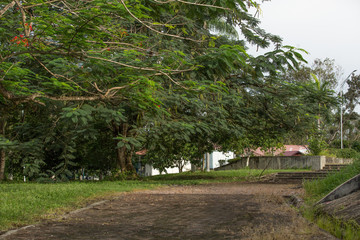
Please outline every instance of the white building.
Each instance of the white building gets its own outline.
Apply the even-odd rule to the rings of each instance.
[[[235,158],[235,154],[232,152],[227,152],[225,153],[217,151],[215,151],[209,154],[210,161],[210,169],[213,169],[219,167],[224,164],[227,164],[227,160]],[[160,173],[158,169],[154,169],[151,165],[147,164],[145,165],[144,174],[146,176],[152,176],[159,175]],[[179,173],[179,172],[178,168],[174,167],[176,168],[166,168],[166,172],[169,174]],[[191,171],[191,165],[192,164],[188,163],[183,167],[183,172],[190,171]]]

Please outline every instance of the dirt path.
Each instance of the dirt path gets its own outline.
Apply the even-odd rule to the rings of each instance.
[[[81,212],[76,213],[60,221],[52,221],[40,224],[17,232],[5,238],[6,239],[95,239],[249,239],[253,240],[260,239],[335,239],[315,226],[306,222],[295,210],[286,204],[282,196],[294,194],[300,195],[303,191],[294,185],[232,183],[230,184],[217,184],[194,186],[169,187],[153,190],[122,194],[115,199]]]

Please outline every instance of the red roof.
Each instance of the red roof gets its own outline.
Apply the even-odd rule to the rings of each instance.
[[[285,156],[300,156],[304,155],[304,153],[299,151],[290,151],[286,152],[282,153],[284,154],[280,154],[280,155]]]
[[[143,150],[138,151],[134,154],[141,156],[142,156],[146,155],[147,151],[147,149],[143,149]]]
[[[290,154],[294,154],[299,152],[302,155],[307,153],[308,151],[307,146],[303,145],[284,145],[282,148],[275,150],[274,155],[275,156],[281,155],[286,156],[295,156],[293,155],[288,155]],[[254,152],[252,149],[253,155],[258,156],[260,156],[271,155],[271,151],[262,151],[261,148],[257,148]]]

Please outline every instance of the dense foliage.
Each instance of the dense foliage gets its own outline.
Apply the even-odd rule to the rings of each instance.
[[[248,13],[249,8],[259,8],[259,3],[249,0],[201,1],[120,0],[116,1],[94,0],[65,1],[51,0],[0,1],[0,107],[0,179],[4,178],[5,164],[7,173],[24,174],[31,178],[54,176],[58,179],[69,179],[81,168],[109,171],[114,169],[134,173],[134,152],[147,148],[146,160],[161,169],[187,161],[198,163],[202,155],[220,145],[223,150],[232,150],[240,152],[245,148],[268,147],[276,146],[291,134],[304,136],[314,130],[317,120],[326,116],[335,101],[331,90],[317,81],[288,81],[285,71],[298,68],[300,62],[305,61],[300,53],[305,52],[289,46],[281,46],[281,39],[258,28],[259,20]],[[246,43],[265,48],[274,42],[276,49],[258,57],[249,56],[246,51]],[[235,27],[239,27],[243,40],[239,40]]]

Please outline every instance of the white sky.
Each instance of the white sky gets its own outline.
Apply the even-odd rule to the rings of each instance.
[[[344,73],[340,82],[347,77],[353,70],[357,69],[357,74],[360,74],[360,0],[272,0],[269,2],[265,2],[261,5],[262,13],[260,16],[261,24],[260,26],[268,32],[280,36],[283,40],[283,44],[305,49],[310,54],[303,57],[312,65],[313,60],[317,58],[323,59],[327,57],[331,59],[335,59],[336,64],[342,67]],[[250,54],[254,55],[258,54],[253,50],[249,50]]]

